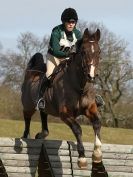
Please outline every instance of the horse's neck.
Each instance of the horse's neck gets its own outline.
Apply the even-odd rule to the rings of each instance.
[[[89,94],[87,93],[91,91],[94,90],[94,84],[87,81],[87,79],[85,79],[84,70],[83,72],[82,63],[82,58],[81,60],[80,56],[76,55],[74,59],[74,62],[73,60],[68,71],[69,83],[73,85],[76,90],[80,93],[85,94]]]
[[[86,83],[82,91],[82,95],[87,95],[91,93],[89,92],[95,92],[94,85],[93,83],[86,82]]]
[[[68,69],[68,74],[67,72],[69,79],[69,83],[73,85],[71,86],[74,86],[77,91],[78,89],[80,93],[81,89],[83,89],[86,84],[86,81],[83,73],[82,64],[81,60],[77,54],[75,57],[76,58],[73,58],[71,63]]]

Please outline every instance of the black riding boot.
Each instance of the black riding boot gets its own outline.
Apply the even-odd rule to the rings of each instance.
[[[103,99],[100,95],[96,94],[95,100],[97,105],[97,107],[101,107],[102,105],[102,108],[105,104],[105,103]]]
[[[36,110],[44,110],[45,106],[45,101],[43,97],[43,95],[46,89],[49,85],[49,79],[45,76],[47,75],[43,76],[43,77],[40,82],[39,84],[39,88],[37,102]]]

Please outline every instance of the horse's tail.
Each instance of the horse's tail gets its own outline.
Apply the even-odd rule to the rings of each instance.
[[[46,71],[46,64],[44,62],[43,55],[41,53],[37,53],[33,55],[29,61],[27,66],[27,70],[35,69],[41,71],[45,73]]]

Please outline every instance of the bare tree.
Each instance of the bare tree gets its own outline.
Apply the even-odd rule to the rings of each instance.
[[[25,32],[27,33],[22,33],[18,38],[18,46],[19,52],[17,53],[11,51],[4,54],[1,54],[0,58],[0,62],[2,69],[2,74],[4,77],[3,84],[10,85],[10,87],[20,90],[21,85],[26,67],[27,67],[27,64],[32,55],[33,55],[37,52],[39,52],[43,54],[45,60],[45,57],[48,45],[49,38],[48,36],[44,36],[43,39],[41,39],[33,34],[29,32]]]
[[[5,85],[9,85],[10,87],[15,89],[20,88],[20,87],[22,80],[21,80],[23,76],[24,69],[23,64],[23,59],[21,55],[20,54],[12,53],[14,52],[9,52],[5,54],[2,54],[0,58],[2,70],[2,75],[4,75],[3,84]]]
[[[21,34],[18,39],[18,48],[20,52],[20,53],[23,58],[24,63],[23,64],[25,68],[27,64],[27,63],[31,57],[33,55],[37,52],[39,52],[43,54],[45,58],[45,55],[47,50],[49,38],[48,36],[44,36],[44,38],[42,39],[38,39],[40,38],[36,36],[32,33],[28,32],[24,33],[21,33]]]
[[[102,56],[103,60],[101,62],[99,84],[101,92],[106,102],[104,111],[105,115],[109,113],[110,113],[111,120],[112,122],[112,126],[117,127],[118,127],[119,119],[120,119],[118,115],[115,111],[115,107],[116,107],[120,100],[124,95],[125,91],[128,90],[127,84],[128,86],[129,81],[133,79],[133,70],[132,63],[130,59],[130,54],[127,49],[127,43],[125,40],[121,39],[114,34],[110,32],[102,25],[102,31],[101,46]],[[107,116],[105,116],[108,122]]]

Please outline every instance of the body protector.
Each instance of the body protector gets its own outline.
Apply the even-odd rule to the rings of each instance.
[[[61,47],[61,51],[65,51],[66,52],[70,51],[70,50],[74,45],[75,47],[75,45],[77,41],[77,37],[76,39],[75,33],[72,33],[73,41],[68,40],[65,32],[62,32],[60,42],[59,43]]]

